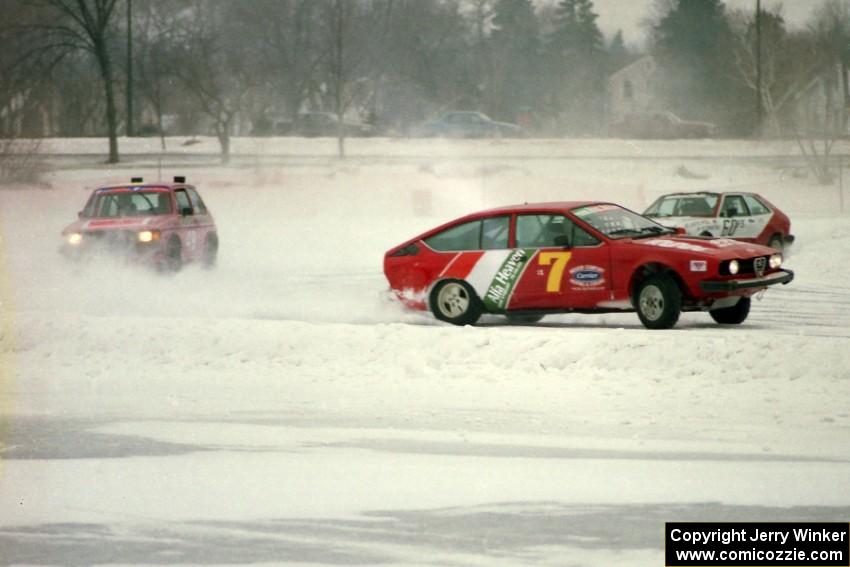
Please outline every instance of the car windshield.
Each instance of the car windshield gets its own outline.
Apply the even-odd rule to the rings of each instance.
[[[610,238],[645,237],[674,232],[674,230],[660,225],[645,217],[613,204],[600,204],[580,207],[572,210],[574,215],[608,237]]]
[[[105,192],[97,194],[84,211],[84,216],[99,218],[146,216],[167,214],[171,212],[171,204],[169,192],[164,191],[117,191],[113,192]]]
[[[714,194],[694,194],[692,195],[684,195],[668,196],[660,198],[647,209],[645,213],[646,216],[659,218],[664,217],[710,217],[714,215],[714,211],[718,200],[718,195]]]

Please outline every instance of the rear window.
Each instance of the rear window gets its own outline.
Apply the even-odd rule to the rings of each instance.
[[[426,239],[425,243],[434,250],[441,251],[479,250],[503,249],[508,248],[510,224],[510,216],[498,216],[469,222],[451,227]]]
[[[171,213],[171,203],[168,192],[158,191],[119,191],[98,193],[89,203],[84,212],[84,216],[98,218],[145,216],[165,214]]]

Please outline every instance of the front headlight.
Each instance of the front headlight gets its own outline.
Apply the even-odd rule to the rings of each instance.
[[[78,233],[71,233],[66,235],[66,239],[69,245],[74,246],[79,245],[82,241],[82,234]]]
[[[776,254],[771,255],[769,259],[769,265],[771,269],[775,269],[779,268],[782,264],[783,260],[782,254],[778,253],[774,253]]]
[[[736,275],[739,271],[740,267],[739,262],[736,260],[731,260],[728,265],[728,269],[730,274],[732,275]]]
[[[159,231],[140,231],[137,236],[139,242],[144,243],[148,243],[158,239],[160,234]]]

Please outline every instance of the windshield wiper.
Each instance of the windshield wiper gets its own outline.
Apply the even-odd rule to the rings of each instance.
[[[637,235],[641,234],[641,231],[635,229],[625,228],[621,228],[623,229],[618,229],[607,233],[608,237],[615,236],[633,234]]]
[[[647,237],[662,234],[675,233],[674,229],[668,227],[656,226],[647,226],[640,229],[640,237]]]

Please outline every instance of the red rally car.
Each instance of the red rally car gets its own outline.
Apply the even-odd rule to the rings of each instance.
[[[78,215],[79,219],[62,230],[63,242],[60,251],[69,258],[83,258],[99,252],[122,255],[132,261],[150,263],[158,267],[174,271],[179,270],[184,262],[199,261],[209,268],[215,264],[219,243],[214,219],[194,186],[186,184],[184,177],[175,177],[173,183],[144,183],[142,178],[134,178],[130,184],[102,187],[93,192],[84,208]]]
[[[636,311],[643,325],[650,329],[672,328],[683,311],[707,311],[718,324],[741,324],[748,316],[752,295],[772,285],[789,283],[793,278],[793,271],[781,269],[782,255],[769,247],[734,240],[682,236],[682,230],[671,229],[618,205],[601,202],[560,202],[512,206],[471,214],[431,230],[389,250],[384,257],[384,271],[392,289],[405,304],[418,309],[429,308],[438,319],[459,325],[474,324],[483,313],[504,314],[510,319],[526,322],[539,321],[545,314],[571,312],[588,313]]]

